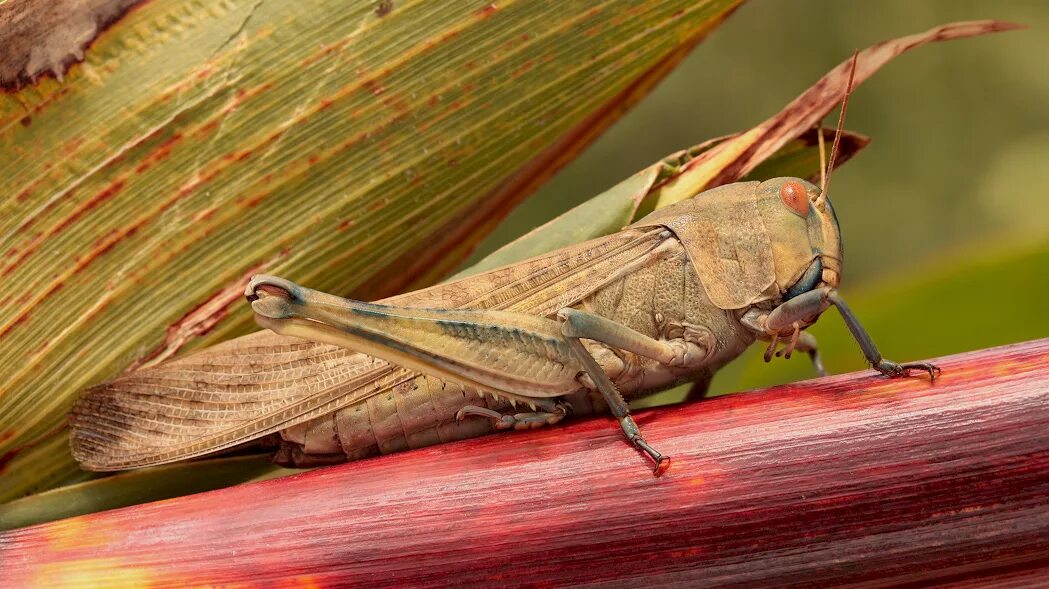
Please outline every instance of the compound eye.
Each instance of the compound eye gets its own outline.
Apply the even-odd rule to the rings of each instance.
[[[809,202],[805,187],[799,182],[791,180],[784,183],[780,190],[780,196],[782,201],[795,212],[804,217],[808,216],[809,210]]]

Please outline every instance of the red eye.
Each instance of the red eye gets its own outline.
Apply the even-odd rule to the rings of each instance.
[[[807,216],[809,211],[809,204],[805,188],[798,181],[786,181],[780,189],[780,197],[783,202],[794,211],[803,216]]]

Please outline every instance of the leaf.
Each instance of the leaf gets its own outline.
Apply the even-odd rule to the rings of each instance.
[[[404,263],[437,251],[444,264],[455,264],[498,218],[617,118],[738,5],[740,0],[591,3],[527,2],[398,2],[388,5],[311,0],[293,3],[238,0],[207,4],[156,0],[140,3],[95,37],[81,62],[35,83],[0,95],[0,171],[8,188],[0,209],[0,453],[8,462],[37,444],[36,460],[68,464],[67,452],[42,440],[58,431],[78,390],[129,369],[244,332],[252,316],[240,298],[244,282],[253,272],[277,272],[333,292],[374,292],[422,277],[425,268]],[[0,501],[53,484],[71,472],[63,468],[20,471],[15,478],[10,467],[0,474]],[[57,63],[80,51],[59,41]],[[0,28],[13,26],[9,11],[0,13]]]
[[[0,530],[11,529],[62,518],[195,493],[246,482],[293,474],[300,470],[275,468],[268,455],[227,457],[198,462],[185,462],[128,472],[63,487],[16,500],[0,506]]]

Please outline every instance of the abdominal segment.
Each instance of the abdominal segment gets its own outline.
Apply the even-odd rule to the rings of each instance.
[[[286,466],[311,466],[349,461],[481,436],[496,431],[491,419],[469,415],[461,421],[456,421],[456,413],[466,405],[488,408],[501,413],[531,412],[532,408],[520,402],[514,407],[509,401],[433,377],[418,376],[412,379],[335,412],[281,431],[282,444],[273,461]],[[571,415],[587,415],[595,412],[595,402],[588,390],[581,393],[566,396],[570,401]],[[598,398],[597,407],[603,407]]]

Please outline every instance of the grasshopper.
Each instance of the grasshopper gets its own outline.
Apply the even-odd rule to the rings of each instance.
[[[612,412],[628,441],[651,460],[658,477],[671,462],[643,437],[626,401],[683,382],[708,383],[714,372],[759,340],[767,343],[766,358],[806,351],[822,374],[815,338],[805,331],[827,308],[836,307],[873,369],[892,378],[923,370],[934,380],[939,370],[929,362],[899,363],[886,360],[837,291],[843,265],[840,229],[828,195],[829,171],[819,185],[789,177],[724,185],[655,212],[616,233],[467,278],[371,303],[325,294],[274,276],[255,276],[244,291],[260,325],[270,330],[127,375],[89,389],[73,409],[71,444],[75,458],[88,470],[114,470],[159,464],[216,452],[280,433],[275,461],[289,466],[338,462],[476,436],[493,430],[526,429],[555,424],[568,416]],[[821,162],[821,175],[833,166],[852,82],[850,78],[828,167]]]

